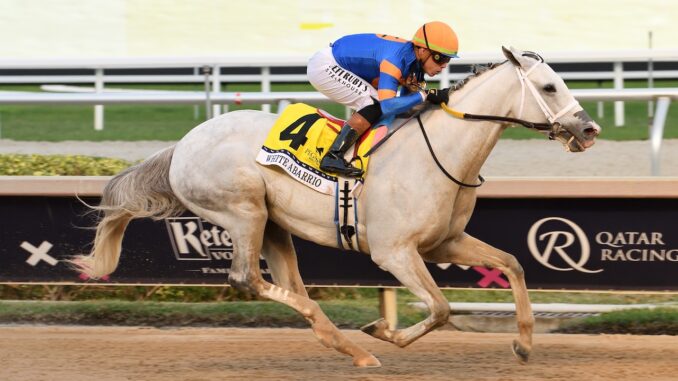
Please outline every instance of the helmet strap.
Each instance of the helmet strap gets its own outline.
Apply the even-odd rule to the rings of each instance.
[[[426,45],[427,49],[429,49],[430,51],[430,49],[427,37],[426,30],[426,24],[424,24],[422,30],[423,28],[423,32]]]
[[[423,65],[428,59],[432,59],[433,55],[432,51],[430,49],[426,49],[427,54],[428,52],[428,56],[424,57],[423,58],[423,54],[418,53],[418,56],[417,61],[421,63]],[[425,48],[419,46],[415,46],[415,49],[425,49]]]

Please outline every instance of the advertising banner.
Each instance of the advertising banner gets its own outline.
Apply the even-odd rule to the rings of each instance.
[[[480,198],[466,231],[473,236],[516,257],[524,268],[528,289],[655,290],[678,290],[678,199],[506,199]],[[148,219],[132,220],[125,234],[119,267],[112,275],[97,281],[85,279],[70,269],[61,260],[73,255],[87,253],[94,238],[94,224],[98,216],[73,197],[8,196],[0,198],[0,283],[68,283],[91,282],[113,284],[226,284],[233,251],[233,243],[227,231],[190,214],[158,221]],[[319,246],[294,237],[301,275],[307,285],[380,286],[397,286],[400,282],[372,262],[368,255]],[[508,280],[499,270],[450,264],[427,264],[430,271],[440,287],[509,288]],[[269,270],[261,259],[262,272],[269,279]],[[96,205],[99,199],[89,198],[85,202]]]

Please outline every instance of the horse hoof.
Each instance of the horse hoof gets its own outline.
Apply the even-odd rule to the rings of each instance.
[[[364,368],[372,368],[381,367],[381,364],[379,360],[374,356],[370,354],[366,356],[359,358],[354,358],[353,363],[354,366]]]
[[[529,358],[530,350],[528,349],[516,340],[514,340],[511,347],[513,353],[516,357],[519,363],[523,365],[527,364]]]
[[[360,328],[363,332],[368,334],[372,336],[383,340],[390,341],[390,339],[386,337],[385,333],[388,329],[389,324],[385,319],[381,318]]]

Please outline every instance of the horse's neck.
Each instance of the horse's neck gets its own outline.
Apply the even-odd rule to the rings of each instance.
[[[453,93],[451,98],[454,108],[464,112],[477,114],[498,115],[504,116],[508,115],[514,100],[512,96],[516,89],[518,84],[517,75],[513,66],[509,63],[504,63],[477,76],[477,77],[470,79],[464,87]]]
[[[447,160],[443,159],[450,167],[455,169],[455,173],[467,182],[475,183],[480,169],[499,139],[505,126],[493,122],[483,121],[472,121],[455,119],[448,115],[442,110],[438,110],[429,114],[425,124],[437,125],[441,127],[431,129],[433,134],[438,135],[431,138],[441,146],[435,150],[453,158]],[[460,90],[452,94],[451,107],[464,113],[507,116],[510,112],[514,99],[513,95],[517,83],[512,65],[508,63],[490,70],[472,79]]]

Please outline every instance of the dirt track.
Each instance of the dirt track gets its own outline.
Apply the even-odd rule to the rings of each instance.
[[[163,329],[126,327],[0,326],[0,381],[83,381],[142,380],[146,381],[283,380],[431,380],[565,380],[569,381],[678,380],[678,337],[665,336],[587,335],[536,335],[534,352],[529,365],[523,366],[516,362],[509,348],[513,335],[448,331],[433,332],[404,349],[374,339],[358,331],[346,331],[348,336],[368,349],[380,359],[383,367],[375,369],[357,369],[352,366],[350,358],[321,346],[307,329],[221,329],[203,328]]]

